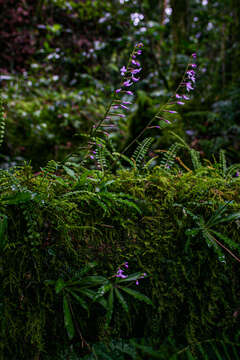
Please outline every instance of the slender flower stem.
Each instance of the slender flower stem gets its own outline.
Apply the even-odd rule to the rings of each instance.
[[[160,118],[160,116],[159,116],[164,109],[167,105],[170,105],[170,100],[171,102],[173,98],[176,98],[176,93],[177,95],[178,91],[182,86],[182,84],[186,76],[188,70],[190,66],[190,62],[189,62],[186,67],[184,74],[176,90],[175,91],[174,95],[171,96],[166,103],[163,104],[160,108],[160,109],[155,115],[148,123],[144,128],[129,145],[126,146],[122,152],[123,155],[137,140],[138,140],[151,125],[156,118]]]
[[[109,117],[111,116],[115,116],[124,117],[120,114],[110,113],[112,107],[114,103],[121,103],[120,99],[113,98],[107,107],[104,115],[102,119],[100,119],[98,123],[94,125],[91,129],[90,136],[90,138],[94,138],[98,129],[102,126],[103,126],[103,122]],[[131,76],[127,75],[127,74],[131,73],[131,71],[132,67],[130,67],[132,63],[134,55],[136,52],[137,47],[138,49],[138,44],[136,44],[129,58],[128,63],[126,69],[126,76],[124,76],[119,88],[117,92],[117,94],[121,92],[126,92],[130,94],[131,92],[132,91],[129,92],[125,90],[121,90],[121,87],[123,87],[125,83],[129,84],[130,82]],[[88,150],[84,157],[82,161],[84,161],[87,156],[88,158],[89,154],[89,153],[92,149],[93,145],[89,143]],[[121,105],[122,108],[126,108],[127,109],[128,108],[123,105]],[[115,90],[114,95],[116,94]]]

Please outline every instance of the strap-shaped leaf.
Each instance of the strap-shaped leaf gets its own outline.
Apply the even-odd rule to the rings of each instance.
[[[56,294],[59,294],[61,291],[66,285],[66,284],[62,278],[59,278],[56,283],[55,288]]]
[[[187,355],[187,359],[190,360],[196,360],[196,359],[192,354],[191,350],[189,348],[186,353]]]
[[[117,288],[115,288],[115,292],[116,296],[119,301],[121,305],[125,312],[126,311],[128,313],[129,313],[129,309],[127,303],[124,298],[120,292]]]
[[[141,301],[142,301],[148,304],[153,306],[153,303],[152,302],[148,297],[141,293],[132,289],[125,287],[121,287],[121,289],[138,300]]]
[[[71,290],[73,290],[75,292],[82,294],[82,295],[87,297],[93,301],[95,301],[94,300],[96,293],[95,291],[87,288],[71,288]],[[103,306],[106,310],[107,308],[107,301],[102,297],[101,297],[96,300],[101,306]]]
[[[81,285],[82,286],[99,285],[103,283],[107,280],[105,277],[99,276],[87,276],[82,279],[74,281],[71,280],[66,283],[69,286]]]
[[[219,220],[218,223],[229,222],[236,220],[240,218],[240,212],[236,212],[236,213],[231,214]]]
[[[113,288],[112,286],[108,297],[108,307],[106,317],[106,322],[105,327],[108,327],[110,323],[112,318],[113,308],[114,297],[113,294]]]
[[[69,292],[78,302],[88,313],[89,315],[89,311],[87,303],[84,301],[86,300],[84,300],[73,291],[69,290]]]
[[[99,298],[104,296],[111,288],[112,290],[112,284],[108,283],[106,284],[105,284],[99,288],[93,300],[94,301],[98,300]]]
[[[211,233],[213,233],[218,236],[218,238],[224,241],[231,247],[235,249],[236,249],[240,250],[240,243],[237,243],[235,242],[225,235],[214,230],[211,230]]]
[[[74,336],[75,332],[73,322],[71,313],[67,297],[64,294],[63,299],[63,305],[64,317],[64,321],[65,327],[67,331],[69,339],[71,340]]]

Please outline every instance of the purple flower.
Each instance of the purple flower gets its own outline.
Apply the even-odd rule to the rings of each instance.
[[[114,92],[118,93],[122,91],[122,89],[120,88],[118,89]]]
[[[237,177],[239,177],[240,175],[239,171],[237,171],[235,175]]]
[[[121,107],[127,110],[128,110],[130,109],[126,106],[122,104],[120,104]]]
[[[132,79],[134,82],[138,82],[140,79],[141,78],[137,78],[133,76],[132,75]]]
[[[131,85],[134,83],[129,80],[126,81],[122,84],[127,87],[131,86]]]
[[[132,91],[124,91],[129,95],[134,95]]]
[[[188,96],[184,95],[182,96],[184,100],[190,100],[190,98]]]
[[[180,101],[177,101],[177,104],[182,105],[186,104],[185,103]]]
[[[118,109],[119,107],[119,105],[114,105],[113,107],[114,109]]]
[[[139,43],[138,44],[137,42],[136,47],[140,48],[144,46],[142,42]]]
[[[89,156],[91,157],[89,158],[94,159],[94,156],[92,155]]]
[[[194,90],[194,88],[192,86],[191,82],[187,82],[186,85],[186,89],[188,92],[192,90]]]
[[[137,55],[141,55],[142,51],[140,50],[138,50],[137,53]]]
[[[131,70],[131,74],[135,75],[136,74],[138,73],[143,69],[141,68],[137,69],[135,69]]]
[[[170,113],[177,113],[177,111],[169,110],[163,110]]]
[[[127,269],[128,267],[128,262],[126,262],[123,264]]]
[[[135,60],[132,60],[132,64],[137,66],[140,67],[141,66],[139,62]]]
[[[136,285],[139,285],[139,281],[137,279],[136,281]]]
[[[127,69],[124,65],[120,70],[121,71],[121,75],[124,76],[127,71]]]
[[[190,136],[192,136],[196,133],[192,130],[186,130],[185,133]]]
[[[119,270],[117,272],[116,277],[123,278],[128,278],[126,277],[128,276],[123,274],[123,270],[119,268]]]
[[[146,276],[148,275],[145,273],[144,272],[140,278],[141,279],[145,277]]]
[[[183,97],[181,95],[177,94],[175,95],[177,99],[181,99]]]
[[[197,56],[196,52],[195,54],[194,52],[192,55],[193,58],[196,58]]]
[[[196,68],[197,66],[197,65],[193,63],[194,64],[190,64],[190,65],[192,68]]]
[[[129,105],[127,104],[133,104],[129,101],[124,101],[121,103]]]
[[[190,80],[194,82],[195,82],[195,71],[193,70],[189,70],[188,72],[187,70],[187,75]]]

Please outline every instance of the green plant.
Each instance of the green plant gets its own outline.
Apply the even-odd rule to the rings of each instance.
[[[145,295],[135,290],[130,288],[131,282],[135,282],[138,284],[139,279],[143,278],[147,275],[144,273],[136,273],[128,275],[124,275],[122,270],[119,267],[117,274],[111,278],[106,280],[104,284],[98,289],[97,293],[94,298],[94,302],[102,298],[108,294],[107,301],[107,310],[105,327],[107,328],[110,324],[114,310],[114,305],[117,299],[123,310],[130,317],[130,310],[125,297],[123,294],[127,294],[137,300],[144,302],[149,305],[153,305],[152,301]]]
[[[208,220],[206,221],[202,216],[196,215],[186,208],[179,204],[175,204],[175,206],[179,206],[183,208],[184,213],[190,216],[193,220],[196,223],[197,227],[191,229],[187,229],[185,233],[188,239],[185,246],[186,253],[189,249],[190,244],[193,238],[200,235],[206,240],[208,247],[212,247],[217,254],[218,258],[221,262],[225,262],[225,256],[220,249],[221,248],[228,252],[234,259],[240,262],[240,260],[237,256],[232,253],[227,246],[236,250],[240,251],[240,244],[233,241],[226,235],[221,233],[214,229],[220,224],[225,223],[229,223],[238,220],[240,217],[240,212],[233,213],[226,216],[225,214],[228,210],[227,205],[229,203],[225,203],[219,206]],[[225,246],[221,241],[222,241],[226,244]]]
[[[72,279],[64,280],[62,277],[55,281],[51,280],[46,280],[45,283],[47,285],[54,285],[56,294],[62,296],[62,304],[64,319],[64,323],[70,340],[75,336],[75,327],[82,339],[82,336],[78,322],[74,313],[73,302],[77,302],[87,313],[89,316],[89,302],[94,300],[96,292],[92,288],[98,286],[106,281],[105,277],[94,275],[86,276],[87,273],[96,266],[96,263],[91,263],[87,265],[80,271],[75,272],[71,278]],[[103,299],[99,299],[98,302],[100,304],[106,309],[106,303]]]

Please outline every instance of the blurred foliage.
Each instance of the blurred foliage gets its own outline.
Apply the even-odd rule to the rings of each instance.
[[[132,112],[119,133],[113,136],[113,141],[120,149],[132,139],[155,110],[176,88],[181,78],[190,53],[197,51],[199,63],[197,85],[193,100],[181,110],[181,119],[175,130],[188,141],[191,147],[200,150],[202,157],[210,158],[221,148],[227,149],[227,158],[233,163],[239,161],[239,100],[240,92],[238,59],[240,54],[239,35],[240,6],[237,0],[226,1],[185,0],[180,3],[175,0],[136,0],[132,1],[106,0],[50,0],[0,0],[1,9],[0,20],[1,53],[0,68],[5,101],[8,105],[7,137],[4,146],[2,161],[3,167],[26,159],[31,160],[36,168],[44,165],[44,161],[51,158],[60,159],[66,155],[70,148],[80,143],[73,135],[87,131],[98,117],[102,115],[111,93],[120,83],[119,68],[125,64],[135,41],[144,41],[143,68],[142,80],[137,86],[139,96],[132,108]],[[163,133],[153,130],[153,134],[163,148],[171,142],[167,132]],[[144,19],[134,25],[131,14],[144,14]]]

